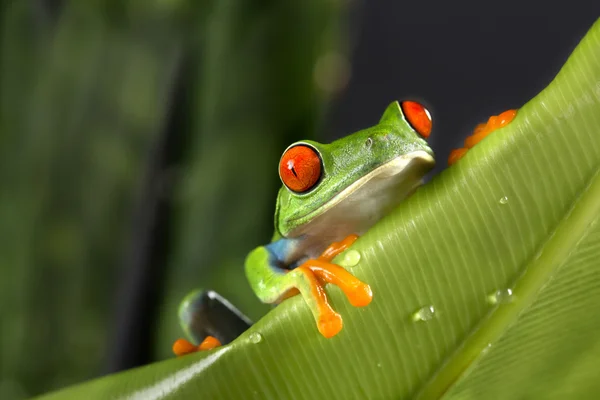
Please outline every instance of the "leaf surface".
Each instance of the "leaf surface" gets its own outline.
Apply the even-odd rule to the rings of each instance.
[[[231,344],[215,351],[171,360],[101,379],[54,394],[54,398],[106,398],[110,396],[146,399],[179,398],[425,398],[541,398],[558,397],[585,398],[600,390],[598,355],[600,351],[596,306],[600,297],[599,229],[597,223],[600,207],[600,22],[596,22],[551,85],[519,110],[515,120],[477,145],[458,163],[437,176],[355,243],[353,249],[361,253],[360,263],[350,271],[373,286],[374,302],[366,308],[352,308],[337,288],[328,288],[334,307],[344,316],[344,330],[331,340],[319,336],[309,311],[298,296],[282,303]]]

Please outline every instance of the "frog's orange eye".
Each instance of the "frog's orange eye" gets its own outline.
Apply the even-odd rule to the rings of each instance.
[[[321,176],[321,161],[319,155],[313,148],[306,145],[298,145],[288,149],[283,155],[280,162],[279,172],[282,182],[291,190],[298,193],[302,193],[312,188],[318,181]]]
[[[424,138],[428,138],[431,132],[432,124],[431,116],[427,109],[419,103],[412,101],[404,101],[401,103],[402,111],[406,119],[415,131]]]

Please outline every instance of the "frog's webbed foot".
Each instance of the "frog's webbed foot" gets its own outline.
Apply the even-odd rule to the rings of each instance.
[[[276,303],[295,295],[300,294],[309,307],[317,324],[319,332],[324,336],[329,338],[339,333],[343,326],[342,318],[330,305],[324,288],[327,283],[331,283],[341,288],[353,306],[366,306],[372,301],[372,293],[370,287],[339,266],[331,263],[332,259],[351,245],[359,236],[351,235],[340,242],[334,243],[327,247],[319,257],[307,260],[297,267],[290,270],[284,269],[276,261],[281,260],[291,242],[287,239],[281,239],[265,247],[260,247],[251,252],[246,261],[246,273],[250,283],[258,297],[265,303]]]
[[[466,138],[464,145],[465,147],[453,150],[448,159],[448,164],[452,165],[464,156],[467,152],[467,151],[478,143],[489,134],[509,124],[513,120],[518,110],[509,110],[502,113],[497,116],[493,116],[488,119],[487,123],[478,124],[472,135]]]
[[[358,307],[362,307],[368,305],[372,299],[372,292],[369,285],[362,282],[338,265],[331,263],[332,259],[345,250],[357,240],[358,235],[350,235],[340,242],[333,243],[321,254],[319,258],[308,260],[301,265],[307,268],[315,274],[321,282],[334,284],[339,287],[345,294],[352,305]]]
[[[221,346],[221,342],[216,338],[212,336],[207,336],[202,342],[201,344],[197,346],[185,339],[179,339],[174,342],[172,349],[176,356],[180,356],[195,352],[200,351],[210,350],[215,348]]]
[[[328,338],[334,336],[342,329],[343,325],[341,316],[333,310],[329,304],[324,288],[325,283],[330,283],[339,287],[345,294],[352,306],[361,307],[368,305],[372,299],[372,292],[370,286],[364,283],[338,265],[331,263],[332,259],[350,246],[359,237],[355,235],[350,235],[340,242],[333,243],[316,259],[309,259],[295,269],[303,273],[310,289],[311,299],[307,301],[316,320],[320,334]],[[299,288],[300,292],[307,298],[303,289]]]

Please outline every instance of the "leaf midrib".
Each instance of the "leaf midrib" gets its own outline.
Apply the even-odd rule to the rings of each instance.
[[[596,216],[600,213],[600,169],[597,169],[587,185],[581,192],[574,202],[572,206],[559,221],[556,226],[529,261],[522,268],[522,273],[514,282],[512,288],[514,301],[499,305],[493,308],[470,333],[453,354],[449,356],[428,382],[417,393],[415,398],[422,399],[440,399],[483,352],[488,345],[498,340],[506,330],[517,318],[520,313],[534,302],[540,290],[552,276],[554,272],[562,266],[578,243],[583,237]]]

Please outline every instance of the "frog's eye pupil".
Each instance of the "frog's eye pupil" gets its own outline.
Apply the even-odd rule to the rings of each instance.
[[[419,103],[412,101],[404,101],[401,103],[402,111],[407,121],[416,132],[424,138],[428,138],[431,132],[432,126],[432,122],[431,115],[425,107]]]
[[[294,192],[301,193],[305,192],[312,188],[319,180],[321,176],[321,161],[318,153],[312,147],[305,145],[298,145],[290,148],[284,153],[280,161],[279,172],[281,179],[285,186]]]

